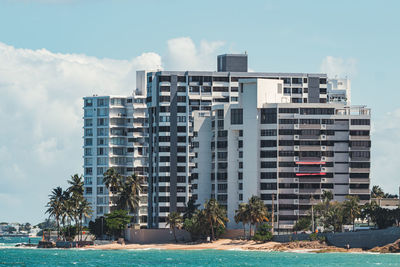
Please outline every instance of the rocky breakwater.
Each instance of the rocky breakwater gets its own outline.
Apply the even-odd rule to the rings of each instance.
[[[370,252],[387,253],[400,253],[400,239],[390,244],[388,244],[384,246],[380,247],[376,247],[369,250]]]

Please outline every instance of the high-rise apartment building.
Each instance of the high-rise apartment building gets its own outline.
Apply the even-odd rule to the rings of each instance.
[[[134,174],[144,177],[143,191],[140,195],[140,206],[134,215],[137,219],[136,222],[143,226],[147,225],[147,119],[147,108],[145,102],[145,91],[138,90],[131,96],[93,96],[84,98],[84,196],[88,199],[92,206],[93,212],[91,220],[110,212],[110,210],[115,204],[115,199],[103,183],[103,175],[108,168],[113,168],[124,177]],[[137,83],[143,82],[140,75],[144,77],[144,73],[138,73],[138,78]]]
[[[356,174],[361,177],[352,177],[352,182],[361,181],[363,188],[354,188],[349,182],[350,147],[335,153],[338,158],[343,151],[343,158],[337,159],[332,157],[332,141],[343,140],[333,147],[349,142],[354,126],[345,122],[352,109],[346,106],[350,104],[350,83],[347,79],[329,80],[326,74],[247,72],[247,55],[225,55],[218,56],[217,71],[177,71],[137,72],[136,93],[129,97],[85,97],[85,195],[93,204],[95,211],[93,217],[97,217],[109,211],[111,205],[109,194],[102,184],[102,174],[108,167],[116,167],[124,176],[134,172],[142,174],[148,179],[148,194],[141,195],[140,220],[141,226],[152,228],[166,228],[166,219],[169,213],[174,211],[183,212],[187,203],[192,196],[200,203],[213,196],[227,207],[230,219],[239,202],[246,201],[250,194],[258,194],[271,206],[269,198],[273,193],[283,225],[291,225],[296,215],[288,215],[288,204],[299,217],[307,204],[294,206],[296,194],[298,203],[306,203],[295,190],[309,189],[319,183],[319,189],[334,189],[336,199],[340,199],[351,190],[364,190],[369,174]],[[260,123],[266,109],[276,110],[277,122],[273,124]],[[366,138],[360,146],[369,153],[369,126],[363,125],[362,138]],[[319,169],[325,175],[301,175],[300,170]],[[329,110],[330,114],[300,114],[306,108],[313,110]],[[242,124],[231,125],[230,114],[243,120]],[[284,201],[285,194],[278,200],[279,194],[287,189],[294,192]],[[114,136],[114,127],[124,131],[127,136]],[[299,183],[310,176],[316,179],[314,183]],[[315,161],[306,161],[306,154],[315,156]],[[298,189],[290,181],[285,179],[298,179]],[[261,143],[270,145],[276,142],[276,147],[259,147]],[[290,109],[293,113],[281,113],[279,109]],[[281,177],[279,173],[291,173],[292,177]],[[358,111],[368,113],[368,109],[360,106]],[[98,136],[97,131],[105,131],[106,136]],[[103,108],[98,105],[103,99],[106,103]],[[109,125],[102,125],[101,119],[106,119]],[[255,116],[250,119],[245,116],[246,112]],[[304,146],[312,152],[303,154]],[[286,153],[291,160],[279,156]],[[114,105],[115,101],[121,101],[122,105]],[[105,151],[104,160],[99,152]],[[337,127],[338,134],[331,135]],[[309,119],[309,126],[302,125]],[[97,107],[108,111],[96,111]],[[282,149],[292,152],[278,152]],[[127,154],[119,155],[116,151]],[[276,152],[277,157],[270,157]],[[242,102],[252,99],[249,103]],[[104,138],[108,143],[102,143]]]
[[[191,146],[194,125],[193,112],[198,111],[209,113],[216,104],[234,104],[239,102],[239,80],[251,78],[261,78],[268,81],[279,82],[280,90],[283,98],[279,100],[285,103],[327,103],[327,74],[281,73],[265,73],[247,72],[247,55],[241,55],[237,57],[233,55],[223,55],[218,58],[218,70],[230,70],[228,71],[207,72],[199,71],[174,72],[168,71],[151,72],[147,73],[147,101],[149,120],[149,211],[148,219],[150,227],[165,227],[166,218],[171,211],[183,212],[192,192],[191,180],[196,178],[197,172],[192,176],[192,170],[195,166],[194,162],[196,155]]]
[[[324,190],[332,191],[336,201],[343,201],[347,195],[357,195],[362,202],[369,201],[370,141],[370,110],[364,106],[350,107],[343,102],[323,103],[316,101],[308,101],[301,103],[293,103],[293,88],[290,94],[287,85],[290,80],[252,78],[239,80],[239,103],[213,105],[211,112],[198,111],[194,112],[194,128],[192,144],[196,156],[194,160],[195,166],[192,171],[192,181],[193,197],[199,203],[204,203],[207,199],[214,198],[226,207],[230,221],[227,227],[238,227],[234,221],[234,214],[240,203],[245,202],[253,195],[259,196],[271,210],[274,197],[274,209],[277,216],[276,229],[290,229],[300,217],[308,215],[311,205],[319,201]],[[326,79],[319,77],[314,84],[319,92],[326,93]],[[306,79],[296,80],[302,84],[303,91],[307,86],[310,98],[310,77],[307,85],[303,85]],[[302,100],[307,99],[307,94],[302,94]]]

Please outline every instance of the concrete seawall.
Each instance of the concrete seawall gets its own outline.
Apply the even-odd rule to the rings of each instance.
[[[318,236],[325,236],[327,243],[334,246],[341,247],[345,247],[348,243],[351,248],[359,248],[370,249],[377,246],[383,246],[392,243],[400,238],[400,227],[393,227],[388,229],[376,230],[372,230],[352,232],[334,233],[322,233]],[[288,242],[296,240],[309,240],[309,234],[293,234],[291,235],[284,235],[274,236],[274,241],[281,242]]]
[[[172,230],[168,229],[134,229],[130,228],[125,231],[125,238],[129,243],[145,244],[174,243],[175,241]],[[175,232],[177,240],[187,242],[191,241],[191,237],[188,231],[180,229],[176,229]]]

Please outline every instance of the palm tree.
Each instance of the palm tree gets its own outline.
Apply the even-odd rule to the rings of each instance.
[[[82,232],[83,218],[90,218],[91,215],[93,211],[92,210],[90,203],[84,198],[83,198],[79,201],[79,205],[77,207],[78,221],[76,222],[78,225],[78,234],[80,234],[80,240],[82,240]]]
[[[47,204],[48,209],[46,211],[50,216],[55,218],[57,226],[57,238],[59,237],[60,227],[60,218],[62,215],[63,209],[62,205],[63,197],[63,191],[61,187],[57,187],[52,190],[51,195],[49,195],[50,200]]]
[[[183,219],[181,215],[177,212],[171,212],[168,216],[167,215],[166,222],[167,227],[169,224],[170,228],[171,229],[172,229],[175,241],[177,243],[176,233],[175,232],[175,228],[180,228],[182,224]]]
[[[195,201],[192,197],[188,202],[185,207],[185,211],[183,215],[183,219],[191,219],[195,213],[197,209],[200,205],[201,204],[195,204]]]
[[[117,200],[117,205],[118,209],[126,209],[130,211],[134,211],[139,205],[140,200],[139,195],[141,191],[142,193],[142,185],[144,181],[143,177],[134,175],[127,177],[121,188],[120,193]]]
[[[122,186],[122,176],[113,168],[109,168],[103,175],[103,181],[107,188],[114,194],[115,194],[120,191],[120,190]]]
[[[71,194],[77,196],[83,196],[84,188],[84,184],[82,176],[79,176],[78,174],[74,174],[76,175],[71,176],[71,180],[68,180],[68,184],[70,184],[70,187],[66,190]]]
[[[324,190],[321,196],[324,203],[325,201],[325,203],[329,202],[333,199],[333,195],[332,191],[326,190]]]
[[[71,223],[71,222],[75,217],[73,206],[73,201],[71,200],[71,196],[69,192],[67,191],[63,191],[62,200],[62,206],[61,221],[64,227],[66,223],[67,222],[70,227]],[[65,232],[64,234],[64,240],[65,238]],[[68,235],[69,237],[69,232]]]
[[[246,238],[246,224],[249,223],[250,220],[249,215],[249,205],[246,203],[240,203],[238,209],[239,210],[236,210],[235,216],[234,218],[236,223],[242,222],[244,233],[244,238]]]
[[[216,228],[220,226],[225,226],[225,224],[228,220],[226,216],[226,210],[221,207],[220,207],[218,202],[214,199],[209,199],[205,204],[205,214],[211,230],[211,241],[215,240],[214,227]]]
[[[355,219],[359,217],[360,215],[361,210],[359,204],[359,198],[356,196],[352,196],[348,195],[347,197],[346,195],[346,201],[343,203],[344,205],[345,212],[347,213],[351,220],[353,225],[353,232],[355,229]]]
[[[249,211],[250,231],[250,237],[251,235],[251,225],[255,225],[256,226],[260,223],[264,221],[268,221],[268,217],[267,219],[268,214],[266,206],[265,206],[263,201],[257,196],[252,196],[249,200],[248,207],[249,205]]]
[[[384,193],[383,189],[379,186],[376,185],[372,187],[371,194],[371,198],[383,198],[385,194]]]

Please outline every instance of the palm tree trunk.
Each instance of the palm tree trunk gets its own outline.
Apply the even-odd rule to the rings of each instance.
[[[175,227],[173,227],[173,233],[176,244],[177,242],[177,240],[175,232]]]
[[[210,222],[211,228],[211,241],[214,241],[214,231],[212,221]]]
[[[245,223],[243,223],[244,237],[246,240],[246,234]]]
[[[249,224],[249,239],[251,239],[251,228],[252,224],[250,222]]]

